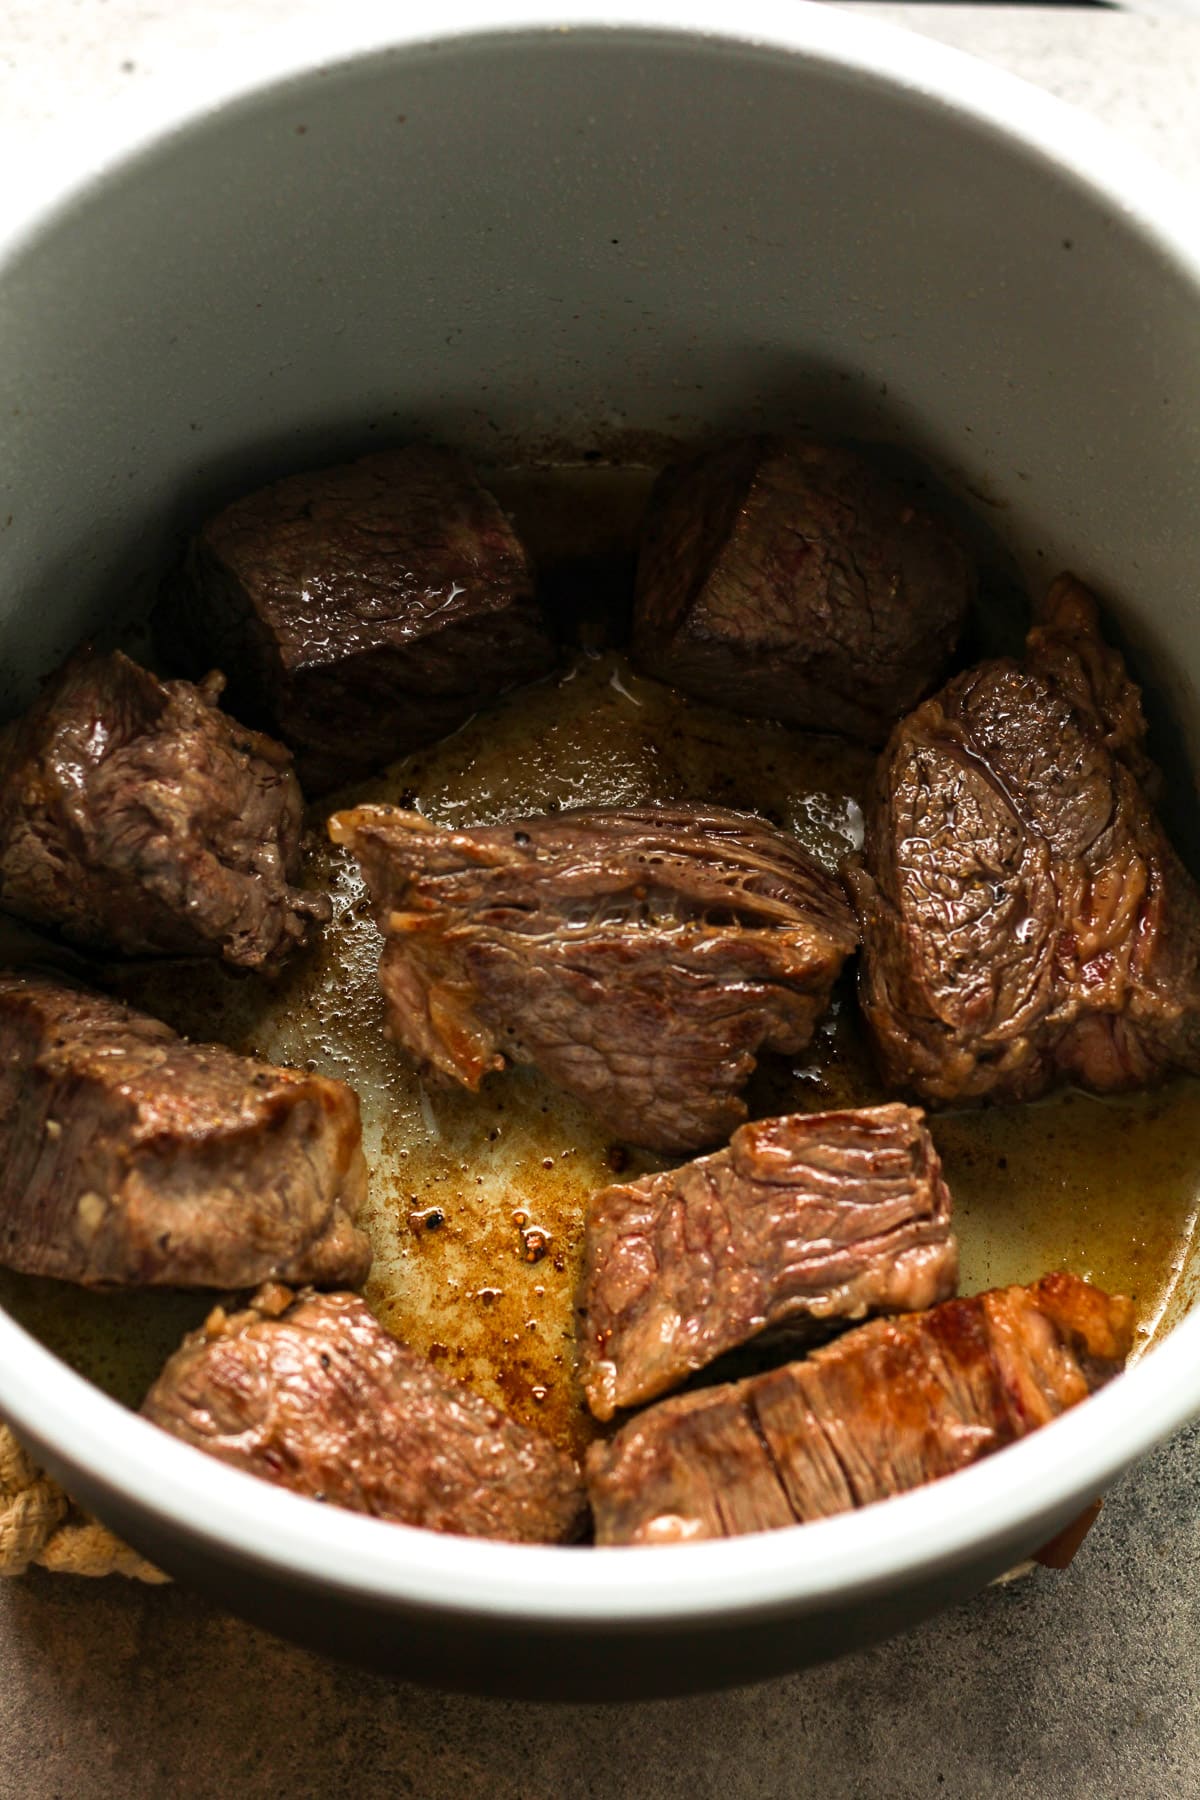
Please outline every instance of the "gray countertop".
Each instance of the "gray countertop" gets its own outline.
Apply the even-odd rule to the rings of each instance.
[[[195,1593],[38,1575],[0,1586],[0,1797],[202,1797],[397,1793],[468,1800],[470,1796],[776,1796],[801,1791],[823,1797],[1032,1796],[1034,1800],[1155,1800],[1200,1794],[1200,1426],[1154,1453],[1117,1487],[1070,1570],[991,1590],[904,1638],[819,1670],[720,1696],[615,1708],[553,1708],[445,1697],[328,1664],[224,1616]],[[60,125],[172,75],[196,53],[237,55],[240,41],[330,4],[322,0],[8,0],[0,11],[0,142],[9,178]],[[1111,12],[989,7],[860,5],[1002,64],[1097,114],[1200,190],[1200,23]]]

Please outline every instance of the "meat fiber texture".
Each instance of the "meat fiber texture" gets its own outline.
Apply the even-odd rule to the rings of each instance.
[[[289,752],[273,740],[243,727],[217,707],[224,677],[213,673],[200,685],[160,679],[121,653],[102,655],[85,649],[53,676],[32,709],[0,733],[0,907],[85,947],[126,953],[219,957],[235,965],[271,972],[331,916],[328,897],[298,888],[303,802]]]
[[[640,668],[689,692],[740,711],[881,744],[892,724],[934,685],[954,651],[977,582],[972,560],[952,530],[931,511],[912,485],[896,480],[856,449],[757,436],[723,446],[666,471],[656,487],[639,557],[633,655]]]
[[[1121,659],[1099,636],[1094,599],[1077,581],[1063,576],[1051,587],[1042,622],[1029,635],[1024,663],[991,660],[960,675],[898,726],[881,760],[868,810],[863,860],[848,869],[865,939],[860,972],[861,1004],[888,1082],[932,1102],[1032,1099],[1065,1080],[1102,1093],[1142,1086],[1174,1068],[1200,1070],[1200,893],[1174,851],[1150,802],[1140,699]]]
[[[895,1105],[784,1117],[742,1125],[727,1149],[672,1170],[607,1188],[593,1197],[587,1216],[580,1333],[582,1375],[589,1406],[599,1419],[654,1398],[740,1344],[781,1325],[818,1334],[876,1313],[916,1312],[953,1294],[959,1261],[940,1160],[919,1111]]]
[[[0,972],[0,1262],[21,1271],[96,1286],[248,1287],[271,1277],[350,1286],[366,1278],[371,1244],[352,1222],[366,1193],[357,1097],[340,1082],[261,1063],[216,1045],[192,1045],[153,1018],[102,996],[36,974]]]
[[[579,1538],[586,1522],[586,1501],[577,1465],[549,1441],[513,1420],[388,1335],[359,1297],[348,1293],[294,1295],[276,1285],[261,1291],[249,1308],[230,1317],[220,1309],[171,1357],[143,1404],[144,1415],[171,1434],[231,1465],[298,1493],[379,1518],[450,1533],[533,1543]]]
[[[754,817],[712,808],[582,809],[457,832],[395,808],[366,807],[333,816],[329,831],[359,857],[386,942],[378,971],[392,1034],[426,1073],[476,1089],[484,1075],[510,1062],[531,1064],[587,1105],[618,1138],[665,1152],[686,1153],[722,1141],[747,1115],[740,1093],[761,1049],[794,1052],[804,1047],[829,1000],[832,983],[857,941],[854,920],[840,885],[787,837]]]
[[[437,447],[417,445],[281,480],[230,505],[203,526],[190,551],[180,594],[168,609],[167,637],[237,673],[237,703],[294,748],[305,788],[314,793],[358,777],[450,731],[503,689],[545,674],[556,658],[535,594],[533,568],[507,517],[461,457]]]
[[[586,1467],[599,1544],[664,1544],[733,1536],[803,1523],[865,1506],[960,1471],[1038,1429],[1084,1399],[1121,1370],[1132,1343],[1132,1305],[1068,1274],[1050,1274],[1035,1283],[944,1303],[928,1312],[865,1324],[800,1362],[733,1384],[667,1400],[636,1416],[610,1442],[591,1446]]]

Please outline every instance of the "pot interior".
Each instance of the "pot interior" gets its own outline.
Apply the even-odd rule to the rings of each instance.
[[[1200,471],[1200,314],[1195,289],[1170,255],[1065,170],[989,128],[833,61],[672,34],[587,31],[474,37],[361,58],[228,105],[113,170],[49,220],[0,266],[0,408],[6,451],[0,517],[0,700],[10,710],[86,631],[132,641],[188,530],[213,506],[273,475],[414,437],[450,442],[480,461],[540,553],[622,564],[652,472],[680,442],[773,425],[868,439],[919,459],[977,535],[989,571],[980,647],[1019,640],[1024,599],[1065,566],[1096,587],[1147,691],[1175,836],[1193,853],[1200,662],[1191,511]],[[377,1039],[373,935],[344,869],[337,869],[342,976],[325,960],[268,997],[215,975],[136,974],[128,990],[185,1028],[356,1078],[366,1093],[378,1265],[370,1297],[391,1325],[576,1446],[585,1432],[569,1349],[580,1196],[605,1178],[611,1146],[532,1078],[513,1077],[477,1109],[429,1097]],[[1146,1340],[1175,1323],[1196,1295],[1200,1125],[1196,1083],[1175,1082],[1156,1094],[1103,1103],[1070,1093],[1035,1107],[944,1117],[935,1127],[959,1204],[966,1290],[1066,1265],[1137,1294]],[[779,754],[775,800],[819,852],[844,849],[865,767],[839,746],[750,739],[695,708],[674,761],[661,755],[662,700],[608,649],[581,660],[574,684],[549,683],[374,784],[466,822],[564,799],[637,799],[682,790],[758,805],[767,747]],[[95,1296],[5,1275],[0,1300],[61,1354],[131,1402],[207,1302],[202,1296]],[[848,1006],[812,1068],[788,1073],[797,1104],[865,1092]],[[528,1230],[541,1227],[547,1254],[530,1257]]]

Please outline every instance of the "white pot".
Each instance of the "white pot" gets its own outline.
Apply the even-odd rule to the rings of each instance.
[[[1031,570],[1070,568],[1100,586],[1195,747],[1200,717],[1196,529],[1200,474],[1200,248],[1170,184],[1084,119],[1012,79],[918,39],[812,6],[691,0],[494,8],[451,0],[433,28],[349,12],[223,91],[172,95],[168,117],[131,126],[119,151],[81,142],[70,170],[41,171],[37,198],[0,247],[0,669],[11,701],[113,603],[156,578],[179,530],[209,500],[275,470],[361,447],[365,421],[389,436],[434,434],[474,451],[794,418],[907,442],[957,485],[986,497]],[[207,1460],[102,1397],[0,1313],[0,1406],[74,1492],[160,1563],[282,1631],[425,1678],[535,1693],[652,1692],[740,1680],[866,1641],[985,1581],[1052,1533],[1145,1448],[1200,1409],[1200,1317],[1189,1317],[1138,1366],[1077,1412],[992,1460],[916,1494],[835,1521],[726,1543],[653,1550],[545,1550],[448,1539],[321,1508]]]

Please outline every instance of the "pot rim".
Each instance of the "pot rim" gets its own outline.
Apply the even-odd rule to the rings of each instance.
[[[947,1570],[985,1552],[1035,1542],[1039,1528],[1096,1496],[1128,1462],[1200,1411],[1200,1311],[1088,1403],[994,1458],[908,1495],[839,1518],[717,1543],[634,1549],[531,1547],[447,1537],[324,1507],[228,1467],[173,1439],[106,1396],[56,1358],[0,1309],[0,1411],[56,1464],[82,1472],[92,1488],[227,1556],[382,1606],[564,1627],[658,1626],[816,1609]],[[78,130],[65,133],[0,229],[0,274],[42,231],[173,137],[208,128],[226,107],[253,107],[260,92],[386,54],[442,52],[456,45],[570,35],[606,39],[633,32],[703,50],[800,60],[916,97],[973,129],[999,137],[1072,180],[1200,292],[1200,233],[1183,189],[1105,128],[1015,77],[896,27],[789,0],[742,0],[733,25],[727,0],[443,0],[433,30],[386,6],[357,7],[240,45],[235,72],[220,58],[199,58],[96,138],[89,122],[82,179]]]

